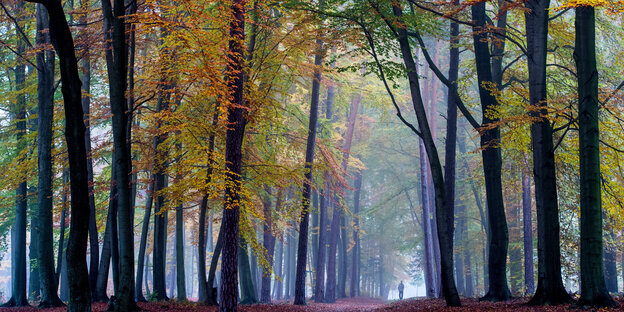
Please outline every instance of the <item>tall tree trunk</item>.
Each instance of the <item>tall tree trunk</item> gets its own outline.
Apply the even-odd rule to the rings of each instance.
[[[112,31],[112,58],[107,54],[107,64],[109,81],[110,101],[112,117],[113,141],[114,148],[113,161],[116,167],[114,178],[116,183],[117,203],[117,223],[119,231],[118,235],[112,235],[113,245],[118,240],[118,249],[113,246],[113,261],[117,252],[119,253],[118,273],[118,285],[114,288],[117,299],[115,306],[115,311],[131,311],[136,309],[134,298],[134,244],[133,219],[130,176],[132,169],[132,158],[129,140],[129,117],[130,113],[126,96],[127,82],[128,51],[126,41],[126,27],[124,19],[126,12],[124,0],[113,0],[114,7],[110,7],[110,2],[102,1],[102,8],[105,31]],[[118,267],[114,264],[113,271]]]
[[[530,177],[526,171],[523,171],[522,176],[523,198],[522,204],[523,208],[523,224],[524,268],[524,272],[525,294],[531,294],[535,292],[534,279],[533,254],[533,242],[531,200]]]
[[[177,297],[178,301],[186,301],[187,299],[185,279],[185,272],[184,249],[184,208],[181,203],[176,209],[176,242],[175,246],[176,255],[175,253],[176,263],[176,277]],[[181,175],[177,178],[181,179]]]
[[[147,239],[149,230],[149,226],[153,202],[154,182],[151,178],[148,186],[145,209],[143,220],[141,235],[139,246],[139,250],[137,262],[137,269],[135,287],[135,300],[138,302],[145,302],[147,301],[143,294],[143,278],[145,267],[145,258],[147,243]]]
[[[5,307],[16,307],[29,306],[28,302],[26,285],[26,264],[27,260],[26,255],[27,208],[27,184],[26,175],[21,175],[20,180],[15,191],[15,203],[16,207],[15,220],[11,232],[11,251],[12,255],[11,260],[12,271],[11,282],[12,293],[9,301],[1,306]],[[25,139],[27,127],[26,114],[26,94],[20,90],[25,89],[26,67],[24,64],[18,63],[15,67],[14,71],[15,75],[15,89],[18,93],[12,112],[14,115],[18,155],[23,155],[21,152],[27,147]],[[16,29],[17,41],[16,53],[21,56],[26,50],[26,43],[20,32]],[[20,1],[16,5],[15,9],[18,16],[24,15],[24,3]],[[18,162],[22,164],[25,160],[22,156],[18,156]],[[23,24],[23,18],[19,17],[16,21],[17,24]]]
[[[327,259],[327,280],[326,284],[324,302],[329,303],[335,303],[336,297],[336,261],[337,246],[340,228],[340,208],[338,204],[333,205],[332,218],[330,229],[329,245]],[[332,193],[328,193],[330,194],[326,200],[332,201]]]
[[[107,288],[109,274],[111,262],[113,262],[113,266],[117,265],[116,261],[111,261],[113,257],[113,249],[117,247],[113,243],[113,236],[116,235],[114,230],[116,222],[117,204],[115,192],[115,188],[111,182],[109,194],[109,206],[106,225],[101,257],[100,258],[100,264],[98,272],[98,277],[96,285],[96,293],[97,295],[94,301],[99,302],[104,302],[108,301]],[[115,268],[113,268],[113,281],[118,276]],[[114,171],[116,167],[113,165],[111,171]]]
[[[263,247],[267,250],[266,257],[269,267],[262,269],[263,271],[261,283],[261,291],[260,302],[265,303],[271,303],[271,287],[272,273],[274,266],[273,262],[275,245],[276,238],[272,231],[274,231],[273,226],[274,222],[273,217],[273,213],[271,210],[271,189],[267,187],[265,197],[263,201],[263,204],[265,220],[263,235]],[[280,210],[281,202],[281,197],[280,199],[281,192],[278,192],[276,202],[276,212]]]
[[[61,73],[62,90],[64,101],[66,125],[65,130],[70,170],[71,196],[71,222],[67,253],[68,271],[68,278],[70,286],[70,299],[67,311],[90,311],[91,297],[86,260],[86,252],[88,233],[88,222],[90,213],[89,208],[87,157],[84,139],[85,135],[85,127],[81,101],[81,83],[79,78],[77,62],[74,50],[73,39],[60,1],[40,1],[46,6],[49,16],[51,41],[59,57]]]
[[[360,263],[360,258],[359,217],[360,199],[362,183],[362,172],[357,170],[356,174],[354,188],[354,217],[353,225],[354,223],[353,236],[354,246],[352,249],[351,268],[350,291],[350,297],[354,297],[359,295],[360,279],[359,269]]]
[[[277,263],[275,265],[277,269],[276,274],[280,279],[276,281],[275,285],[274,296],[276,300],[280,300],[282,297],[283,280],[284,278],[282,261],[283,262],[284,247],[283,240],[283,236],[280,240]]]
[[[513,204],[510,210],[511,228],[511,235],[516,241],[511,247],[509,253],[510,281],[510,290],[514,296],[520,296],[523,294],[522,287],[523,272],[522,267],[523,252],[520,246],[521,227],[521,223],[522,218],[521,213],[521,205],[517,204]]]
[[[464,255],[463,251],[466,247],[464,237],[466,229],[466,209],[464,204],[461,202],[457,204],[457,208],[454,213],[456,214],[457,220],[457,226],[455,234],[455,238],[456,246],[458,246],[455,259],[455,266],[457,289],[459,294],[466,297],[465,284],[465,279],[464,281],[465,273]]]
[[[93,159],[91,150],[90,123],[91,85],[91,62],[89,45],[85,45],[84,48],[81,62],[82,68],[81,74],[82,86],[82,108],[85,115],[85,143],[87,154],[87,170],[89,183],[88,187],[89,193],[89,207],[90,211],[89,228],[89,252],[90,256],[89,269],[89,278],[92,295],[92,298],[97,298],[97,280],[99,265],[99,247],[98,234],[96,222],[95,199],[93,167]],[[81,28],[80,36],[85,40],[88,35],[86,28],[87,23],[88,1],[81,0],[80,7],[84,13],[80,15],[79,22],[85,26]]]
[[[430,206],[431,206],[428,188],[427,176],[428,166],[426,158],[426,153],[423,141],[419,139],[419,155],[420,177],[421,190],[420,195],[422,207],[423,232],[424,244],[424,254],[423,252],[425,268],[424,272],[426,295],[429,298],[433,298],[435,295],[436,286],[434,273],[435,271],[433,236],[432,225],[431,219],[432,219]]]
[[[310,111],[304,169],[304,178],[302,198],[302,208],[298,244],[294,301],[294,305],[306,305],[305,294],[306,264],[308,245],[308,233],[310,202],[313,164],[314,160],[314,152],[316,139],[320,86],[322,71],[322,64],[324,56],[323,47],[323,43],[320,37],[316,38],[316,48],[314,60],[314,68],[312,85]],[[322,2],[318,6],[322,6]]]
[[[531,125],[531,127],[537,220],[538,236],[538,284],[535,294],[529,303],[537,305],[544,304],[553,305],[571,302],[571,298],[565,290],[561,278],[558,204],[552,128],[549,120],[545,118],[547,114],[547,96],[546,73],[548,28],[548,16],[549,0],[530,0],[526,5],[530,11],[525,13],[527,41],[530,104],[539,110],[533,109],[531,115],[539,120]]]
[[[40,301],[40,289],[41,287],[38,261],[39,251],[39,242],[38,240],[40,223],[38,217],[36,205],[31,204],[30,211],[30,236],[31,238],[29,248],[29,271],[28,294],[28,300],[33,301]],[[31,190],[32,191],[37,192],[37,190]]]
[[[161,130],[162,125],[162,121],[158,121],[156,126],[159,132],[154,139],[154,144],[155,154],[153,166],[154,186],[154,191],[156,195],[156,203],[154,209],[154,256],[153,260],[154,266],[154,290],[157,300],[161,301],[169,299],[166,293],[166,279],[165,275],[166,259],[166,245],[167,233],[166,210],[164,209],[165,197],[162,190],[166,187],[167,179],[166,171],[168,166],[168,153],[160,148],[168,137],[168,133]],[[168,90],[172,87],[167,81],[167,77],[161,77],[161,81],[166,85],[159,92],[157,103],[157,112],[162,112],[169,109],[170,94]]]
[[[222,234],[223,226],[222,222],[219,232],[216,244],[214,249],[208,276],[207,283],[207,295],[206,304],[211,305],[217,305],[217,289],[218,288],[214,287],[216,269],[221,252],[223,244],[223,232]]]
[[[498,301],[508,300],[511,296],[508,286],[506,271],[506,266],[508,247],[508,229],[505,214],[502,190],[501,171],[502,164],[501,151],[497,146],[500,136],[500,128],[496,127],[483,131],[481,138],[481,144],[486,191],[487,209],[490,233],[488,260],[488,282],[489,288],[487,293],[481,300]],[[500,74],[498,63],[502,56],[502,51],[495,51],[490,55],[490,48],[487,39],[487,34],[483,32],[487,19],[485,7],[485,3],[480,3],[472,7],[472,18],[475,22],[473,29],[473,37],[477,72],[482,111],[482,125],[487,126],[498,121],[497,117],[493,117],[487,113],[499,104],[493,94],[482,84],[486,82],[495,82],[498,88],[497,78]]]
[[[574,55],[577,68],[579,110],[578,114],[579,136],[580,192],[580,204],[581,214],[580,221],[581,235],[580,239],[581,269],[581,295],[578,302],[579,306],[616,306],[606,287],[603,266],[603,227],[601,197],[601,176],[600,172],[598,78],[596,59],[595,8],[590,6],[581,6],[576,8],[575,32],[576,36]]]
[[[452,306],[460,306],[461,304],[455,285],[453,274],[453,239],[445,225],[447,221],[445,199],[444,178],[442,172],[442,168],[434,141],[428,123],[425,109],[422,101],[416,67],[411,50],[406,29],[402,27],[397,27],[397,39],[400,45],[402,58],[407,71],[411,95],[419,127],[419,132],[422,137],[429,161],[435,194],[436,220],[438,227],[437,231],[439,238],[439,245],[441,257],[441,282],[443,291],[447,305]],[[400,19],[402,15],[402,10],[398,5],[393,5],[393,12],[396,17]]]
[[[318,246],[316,246],[318,249],[316,267],[315,269],[316,275],[314,288],[315,302],[324,302],[325,272],[326,254],[327,250],[326,243],[327,214],[328,198],[330,190],[328,181],[325,185],[324,189],[320,189],[321,195],[320,194],[319,213],[319,225]],[[325,175],[327,182],[328,175]]]
[[[67,169],[63,169],[62,178],[63,182],[62,201],[62,209],[60,219],[60,227],[58,243],[58,248],[56,268],[55,275],[55,292],[58,292],[58,288],[60,283],[61,265],[62,267],[63,260],[65,253],[65,249],[66,245],[65,240],[65,235],[67,223],[68,199],[67,201],[68,193],[69,174]]]
[[[345,225],[345,218],[344,214],[341,214],[340,223],[340,235],[338,247],[338,268],[337,291],[337,298],[346,298],[346,289],[347,267],[347,257],[346,246],[348,238],[346,237],[347,233]]]
[[[230,9],[232,19],[230,23],[230,36],[228,50],[229,61],[226,71],[228,78],[227,82],[229,95],[232,101],[228,108],[228,122],[229,126],[226,133],[225,158],[227,171],[224,208],[222,221],[223,225],[223,246],[220,300],[219,311],[224,312],[236,312],[238,297],[238,274],[237,269],[239,226],[239,216],[240,210],[239,203],[240,197],[242,162],[242,146],[246,121],[244,116],[245,104],[243,96],[244,90],[244,79],[243,60],[244,52],[243,47],[245,36],[244,32],[245,18],[244,0],[233,0]]]
[[[210,247],[212,250],[212,223],[209,224],[208,230],[206,233],[206,217],[208,198],[208,189],[204,195],[200,204],[200,209],[198,229],[199,230],[198,237],[198,300],[205,303],[209,300],[208,293],[213,294],[213,284],[207,284],[206,277],[206,236],[208,236],[208,240],[210,243]],[[213,132],[209,137],[209,153],[208,166],[206,180],[206,185],[208,185],[212,178],[213,167],[214,163],[212,156],[215,146],[215,135]],[[212,126],[216,126],[218,121],[218,111],[215,104],[215,112],[213,116]],[[212,304],[216,305],[216,297],[212,296],[210,299]]]
[[[258,302],[256,297],[255,286],[252,280],[254,274],[252,270],[251,270],[246,241],[241,235],[239,239],[241,243],[239,244],[238,257],[238,267],[240,274],[241,304],[253,304]]]
[[[290,262],[292,249],[291,247],[294,243],[293,238],[291,233],[291,229],[287,228],[286,233],[286,249],[284,257],[284,271],[285,269],[284,276],[285,280],[284,287],[284,299],[289,299],[291,295],[290,288],[291,290],[291,284],[295,282],[292,281],[290,271],[291,273],[291,260]]]
[[[605,281],[607,289],[609,293],[618,293],[617,268],[617,259],[615,251],[612,247],[605,246],[604,253],[604,265]]]
[[[35,239],[39,239],[39,251],[38,260],[41,288],[41,300],[38,307],[43,308],[48,308],[62,306],[63,304],[58,296],[54,265],[53,228],[53,186],[52,182],[53,176],[52,149],[54,102],[54,91],[55,55],[52,49],[37,51],[38,83],[38,165],[39,172],[38,179],[38,200],[39,236]],[[43,5],[37,3],[37,30],[36,41],[38,45],[50,44],[49,33],[43,31],[49,27],[49,21],[47,11]]]

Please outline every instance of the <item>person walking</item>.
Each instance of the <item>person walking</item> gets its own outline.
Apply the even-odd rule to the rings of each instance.
[[[402,300],[403,299],[404,287],[403,281],[402,280],[398,286],[399,296],[399,300]]]

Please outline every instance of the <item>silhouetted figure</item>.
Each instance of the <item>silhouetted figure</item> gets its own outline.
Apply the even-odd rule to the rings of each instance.
[[[403,299],[404,285],[402,280],[398,286],[399,296],[399,300],[402,300]]]

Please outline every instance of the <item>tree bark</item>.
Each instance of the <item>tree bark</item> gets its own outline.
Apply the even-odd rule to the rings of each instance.
[[[91,297],[86,260],[86,252],[88,233],[88,222],[90,213],[89,208],[87,157],[84,139],[86,131],[85,127],[81,101],[81,83],[79,78],[77,62],[74,50],[73,39],[60,1],[49,0],[45,1],[39,1],[47,8],[49,16],[51,41],[59,57],[61,73],[62,91],[64,100],[66,124],[65,129],[65,135],[67,143],[70,172],[71,204],[71,220],[67,254],[69,288],[70,286],[70,299],[67,311],[90,311]]]
[[[578,306],[597,306],[604,307],[617,306],[606,288],[603,266],[603,227],[601,197],[601,186],[599,136],[598,74],[596,60],[595,8],[590,6],[581,6],[576,8],[575,32],[576,36],[574,55],[577,68],[579,110],[578,115],[579,137],[580,191],[580,203],[581,215],[580,219],[581,237],[580,241],[581,267],[581,295],[578,302]]]
[[[135,300],[138,302],[145,302],[147,301],[143,294],[143,278],[145,267],[145,257],[147,244],[147,240],[149,229],[149,225],[151,214],[153,202],[154,182],[151,178],[148,186],[145,209],[143,220],[141,235],[139,246],[139,250],[137,262],[137,269],[135,287]]]
[[[559,223],[557,190],[552,128],[549,120],[545,118],[547,114],[547,96],[546,73],[548,28],[548,14],[549,0],[532,0],[527,2],[527,8],[531,11],[525,13],[527,40],[530,103],[533,108],[531,116],[538,119],[531,126],[533,153],[533,159],[538,236],[538,283],[536,292],[529,304],[539,305],[544,304],[552,305],[568,303],[572,300],[564,288],[561,278],[560,248],[559,239],[560,228]]]
[[[312,175],[317,128],[318,113],[320,86],[322,72],[323,52],[323,43],[319,36],[316,40],[316,48],[314,60],[314,69],[312,85],[310,113],[304,168],[304,178],[302,198],[302,208],[299,232],[298,248],[296,270],[296,275],[294,301],[295,305],[306,305],[305,294],[306,264],[307,254],[309,217]]]
[[[240,209],[239,205],[241,184],[242,158],[242,146],[246,121],[244,116],[245,104],[243,96],[244,90],[244,72],[243,68],[244,62],[244,52],[243,45],[245,37],[244,29],[245,23],[244,0],[233,0],[230,9],[232,19],[230,23],[230,36],[228,50],[229,61],[226,71],[228,78],[227,82],[229,95],[232,99],[231,105],[228,106],[228,122],[229,126],[226,133],[225,156],[227,174],[226,175],[225,201],[222,221],[223,225],[223,246],[220,303],[219,312],[236,312],[238,297],[238,275],[237,260],[239,229],[239,219]]]
[[[481,137],[481,144],[486,191],[487,209],[490,236],[488,258],[488,280],[489,289],[487,293],[481,300],[496,301],[504,301],[510,299],[511,294],[508,287],[506,272],[506,265],[509,239],[502,192],[501,169],[502,165],[501,150],[497,146],[500,139],[500,128],[496,127],[482,132]],[[499,48],[491,54],[487,38],[487,34],[483,32],[487,19],[485,7],[485,3],[480,3],[472,7],[472,18],[475,22],[473,29],[473,38],[482,114],[482,126],[488,126],[498,121],[498,118],[491,118],[490,111],[498,105],[497,99],[483,83],[494,82],[497,89],[500,84],[498,80],[501,74],[500,65],[502,53]]]
[[[530,177],[527,172],[523,171],[522,176],[523,198],[522,204],[523,206],[523,224],[524,270],[525,294],[531,294],[535,292],[534,281],[533,252],[533,242],[531,200]]]
[[[38,308],[50,308],[64,305],[58,296],[54,265],[53,226],[53,173],[52,150],[54,103],[54,85],[55,57],[53,49],[46,49],[37,52],[38,82],[38,163],[38,205],[39,229],[39,251],[38,260],[41,289],[41,299]],[[49,23],[47,11],[43,5],[37,3],[37,30],[36,41],[38,45],[50,44],[49,33],[43,31],[49,27]]]
[[[362,174],[359,170],[356,174],[354,189],[354,219],[353,240],[355,244],[352,250],[351,267],[350,292],[350,297],[354,297],[359,295],[360,275],[359,276],[360,256],[360,249],[359,226],[359,217],[360,199],[362,184]]]
[[[82,66],[81,77],[82,83],[82,108],[85,115],[85,125],[86,129],[84,137],[87,154],[87,170],[89,183],[88,187],[89,193],[89,207],[90,211],[89,228],[89,253],[90,257],[89,268],[89,278],[92,295],[92,299],[97,297],[97,281],[99,265],[99,247],[98,234],[96,222],[95,199],[93,168],[93,159],[91,149],[90,124],[91,84],[91,66],[90,49],[89,45],[85,45],[84,48],[81,62]],[[81,30],[80,35],[84,37],[88,36],[86,29],[87,21],[87,14],[85,13],[80,15],[79,19],[81,24],[85,25]],[[85,0],[81,0],[81,10],[87,12],[88,8],[88,4]]]
[[[97,295],[94,301],[99,302],[108,302],[107,287],[111,261],[114,268],[118,262],[112,260],[113,251],[117,246],[112,242],[116,232],[114,229],[116,224],[117,204],[114,185],[111,182],[109,194],[109,207],[107,217],[104,240],[100,260],[100,264],[98,272],[98,277],[96,285],[96,293]],[[114,285],[116,285],[115,280],[117,276],[117,269],[113,268],[113,275]],[[111,170],[112,171],[116,170],[114,163]]]
[[[176,209],[176,273],[176,277],[177,297],[178,301],[187,301],[186,287],[185,280],[185,272],[184,249],[184,208],[181,203]],[[180,175],[177,179],[181,179]]]
[[[260,302],[263,303],[271,303],[271,284],[273,267],[274,267],[273,261],[276,237],[273,233],[273,213],[271,210],[271,189],[267,187],[265,196],[263,203],[265,221],[263,235],[263,245],[267,252],[266,257],[269,267],[262,269],[261,291]],[[280,197],[280,193],[278,191],[275,210],[279,211],[281,203]]]
[[[206,232],[206,217],[208,198],[207,189],[200,204],[200,211],[198,229],[199,230],[198,237],[198,298],[199,302],[207,303],[208,297],[208,293],[212,293],[213,284],[207,284],[206,277],[206,234],[208,234],[208,239],[210,243],[210,248],[212,248],[212,228],[210,223],[208,232]],[[208,185],[212,178],[213,167],[214,163],[212,156],[215,146],[215,135],[211,134],[209,137],[209,153],[208,166],[206,178],[206,185]],[[213,118],[212,125],[216,127],[218,120],[218,114],[216,104]],[[212,299],[212,303],[216,305],[216,297]]]
[[[27,194],[28,192],[26,175],[22,175],[15,191],[15,220],[11,230],[11,265],[12,269],[11,284],[11,298],[1,307],[18,307],[29,306],[28,302],[26,284],[27,271],[26,244],[27,220]],[[20,91],[25,88],[26,72],[26,68],[25,64],[19,63],[14,68],[15,89],[18,93],[11,113],[13,114],[16,134],[18,162],[23,164],[25,160],[21,152],[27,147],[25,139],[27,129],[26,110],[26,94]],[[20,32],[16,29],[17,43],[16,51],[18,55],[23,55],[26,50],[26,43]],[[23,15],[24,7],[24,3],[20,1],[16,4],[15,9],[18,16]],[[16,21],[17,24],[24,24],[21,16]]]
[[[258,302],[256,295],[255,286],[253,282],[253,277],[254,273],[250,266],[250,263],[247,248],[248,247],[246,241],[242,235],[239,238],[240,241],[238,253],[238,268],[240,272],[240,282],[241,298],[240,303],[244,305],[250,304],[254,304]]]
[[[455,285],[453,274],[453,239],[448,230],[446,223],[447,218],[446,213],[444,179],[442,172],[442,168],[437,151],[427,119],[426,113],[421,96],[418,78],[416,71],[416,65],[413,58],[408,38],[407,31],[404,27],[397,27],[397,39],[399,43],[404,64],[406,68],[414,109],[418,122],[419,128],[419,132],[422,137],[429,161],[433,183],[435,196],[437,231],[439,238],[439,245],[441,257],[441,282],[443,291],[447,305],[452,306],[460,306],[461,304]],[[398,5],[393,5],[393,12],[395,16],[400,19],[402,15],[402,10]]]

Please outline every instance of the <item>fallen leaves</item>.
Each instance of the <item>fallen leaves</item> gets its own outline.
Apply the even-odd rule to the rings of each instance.
[[[379,299],[362,297],[340,299],[334,304],[309,302],[307,306],[294,306],[291,301],[280,301],[273,304],[259,304],[239,306],[239,311],[246,312],[328,312],[338,311],[357,312],[366,312],[373,311],[377,312],[390,311],[394,312],[447,311],[518,311],[522,312],[537,311],[553,312],[586,311],[573,305],[549,306],[534,307],[525,305],[529,298],[520,298],[505,302],[481,302],[476,299],[462,299],[462,307],[447,308],[443,299],[435,299],[415,298],[387,303]],[[165,302],[137,303],[142,311],[168,311],[172,312],[187,311],[214,312],[218,311],[217,307],[211,306],[205,306],[190,302],[183,303],[171,301]],[[36,311],[49,312],[58,312],[65,311],[66,307],[50,309],[37,309],[33,307],[25,307],[23,308],[0,308],[0,311],[15,312],[32,312]],[[94,303],[91,311],[98,312],[106,310],[106,303]],[[614,308],[612,309],[595,309],[589,311],[619,311],[623,308]],[[621,298],[617,298],[619,305],[624,307],[624,302]]]

